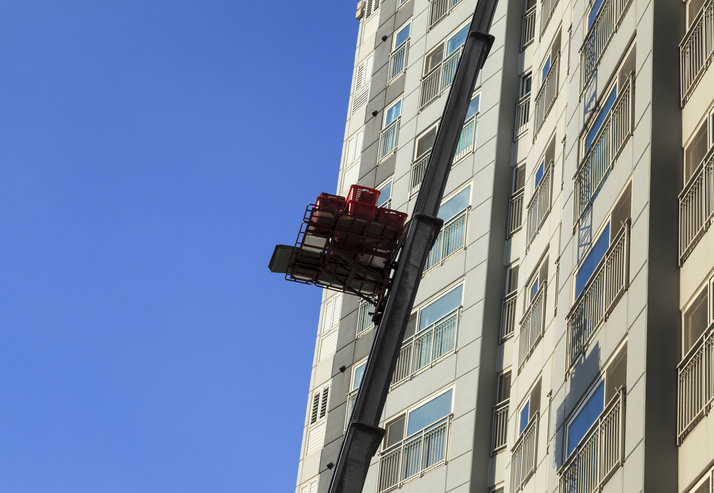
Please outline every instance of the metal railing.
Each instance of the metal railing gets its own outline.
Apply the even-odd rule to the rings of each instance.
[[[420,110],[437,98],[444,90],[450,86],[454,78],[460,55],[464,47],[461,46],[423,77],[421,83],[421,89]]]
[[[457,146],[453,162],[455,163],[473,151],[474,146],[478,117],[478,112],[464,123]]]
[[[509,404],[509,400],[506,400],[493,407],[492,431],[491,450],[491,454],[493,455],[506,447]]]
[[[624,388],[620,388],[596,421],[587,432],[561,469],[559,473],[559,493],[580,493],[601,491],[604,485],[622,464],[624,460],[624,447],[625,425],[624,419],[625,407],[624,403],[625,395]]]
[[[535,121],[534,138],[542,126],[556,99],[558,91],[559,77],[559,52],[553,59],[550,68],[543,81],[534,101],[535,111]]]
[[[633,88],[633,74],[630,74],[601,127],[591,144],[579,166],[574,178],[575,196],[574,205],[575,209],[574,216],[577,225],[597,194],[608,175],[624,146],[632,133],[632,117],[634,105]]]
[[[433,364],[443,357],[455,351],[461,312],[461,307],[455,309],[429,326],[421,330],[406,340],[400,350],[392,379],[391,385],[395,386],[403,382],[421,370]]]
[[[520,324],[519,341],[519,368],[523,365],[542,336],[543,334],[545,318],[545,301],[546,283],[543,282],[523,317]]]
[[[552,175],[553,163],[552,161],[546,165],[545,172],[534,192],[532,197],[527,206],[527,244],[530,244],[540,229],[545,220],[551,207],[552,181]]]
[[[608,317],[612,310],[629,286],[629,267],[630,221],[628,220],[615,237],[603,258],[595,269],[566,317],[567,327],[567,359],[569,369],[573,365],[599,327]]]
[[[714,402],[714,325],[713,323],[697,341],[678,365],[678,402],[677,425],[677,437],[678,445],[682,443],[695,426],[711,409]]]
[[[521,434],[512,450],[511,469],[511,492],[514,493],[520,490],[526,483],[535,471],[537,462],[537,439],[538,431],[539,413],[536,413]]]
[[[366,301],[362,301],[359,305],[358,310],[358,321],[357,325],[356,336],[358,336],[372,328],[374,325],[370,312],[373,312],[376,308],[374,304]]]
[[[431,0],[431,4],[430,19],[429,28],[433,27],[437,23],[447,15],[461,0]]]
[[[542,36],[552,16],[556,6],[559,0],[542,0],[540,32]]]
[[[530,117],[530,92],[523,96],[518,102],[516,108],[516,112],[514,128],[514,139],[516,139],[528,130],[528,125]]]
[[[590,81],[597,70],[600,61],[613,35],[617,29],[632,0],[605,0],[600,8],[599,12],[588,32],[580,49],[581,59],[581,86],[583,90],[587,87]]]
[[[415,194],[419,189],[425,173],[431,151],[428,151],[418,158],[412,163],[410,177],[410,194]]]
[[[523,216],[523,202],[524,190],[522,189],[512,195],[509,200],[508,231],[507,236],[510,237],[516,232],[521,229]]]
[[[356,388],[348,393],[346,399],[346,405],[345,420],[344,429],[346,430],[348,426],[357,396],[359,388]]]
[[[390,154],[396,149],[398,139],[400,123],[400,118],[397,118],[380,132],[378,148],[379,152],[378,160],[382,160]]]
[[[714,148],[713,146],[699,165],[678,197],[679,203],[679,263],[682,265],[702,236],[708,229],[714,217]]]
[[[431,468],[446,462],[447,458],[452,415],[443,418],[435,423],[387,449],[380,454],[380,465],[378,477],[378,492],[385,492],[398,487],[408,480],[424,473]]]
[[[401,74],[405,70],[408,57],[409,39],[394,50],[390,55],[389,62],[388,81],[392,80]]]
[[[502,302],[501,325],[500,324],[499,342],[502,342],[513,335],[514,331],[516,310],[517,292],[515,289],[514,291],[505,296]]]
[[[534,41],[535,32],[535,28],[536,10],[537,5],[533,5],[532,7],[527,10],[524,14],[522,23],[521,42],[521,50],[523,50]]]
[[[466,238],[467,217],[469,208],[468,207],[446,222],[445,222],[428,255],[424,271],[427,271],[439,264],[464,247]]]
[[[681,100],[683,106],[691,95],[704,72],[714,57],[714,1],[710,0],[701,8],[679,45],[680,53]]]

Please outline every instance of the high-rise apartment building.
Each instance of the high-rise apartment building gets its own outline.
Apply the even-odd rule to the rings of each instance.
[[[444,226],[430,254],[381,420],[387,434],[369,469],[364,492],[639,492],[714,492],[714,234],[710,229],[714,211],[714,0],[500,0],[491,30],[496,39],[474,91],[441,208]],[[366,0],[358,4],[359,31],[337,192],[344,194],[353,182],[381,189],[380,201],[407,213],[413,206],[476,0]],[[297,481],[297,493],[321,493],[326,491],[374,333],[369,316],[370,305],[353,296],[326,291],[323,296]]]

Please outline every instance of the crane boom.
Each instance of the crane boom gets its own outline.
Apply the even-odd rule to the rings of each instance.
[[[493,18],[497,0],[478,0],[469,31],[451,87],[409,226],[399,257],[381,321],[377,328],[350,421],[337,458],[328,493],[361,493],[370,461],[376,452],[384,433],[379,424],[392,377],[428,254],[441,228],[443,222],[437,215],[475,84],[494,39],[488,32]]]

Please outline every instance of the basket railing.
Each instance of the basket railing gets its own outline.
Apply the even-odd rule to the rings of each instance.
[[[566,345],[569,368],[573,366],[603,322],[605,322],[617,303],[628,287],[629,281],[629,263],[630,221],[628,220],[618,233],[605,254],[595,269],[566,317],[567,327]]]
[[[378,491],[382,493],[399,487],[406,481],[423,474],[430,469],[446,462],[447,458],[452,414],[441,419],[433,424],[385,450],[380,454],[378,480]]]
[[[537,134],[554,104],[557,97],[559,80],[559,52],[553,59],[549,69],[534,100],[535,112],[535,125],[534,134]]]
[[[521,368],[541,338],[543,334],[545,318],[545,296],[547,284],[543,282],[524,315],[520,323],[519,342],[519,366]]]
[[[381,160],[385,158],[395,151],[397,145],[400,123],[401,118],[397,118],[380,132],[378,148],[379,154],[378,159]]]
[[[527,244],[530,244],[542,226],[547,216],[551,206],[552,180],[552,173],[553,163],[552,161],[546,165],[545,172],[534,192],[527,206]]]
[[[522,23],[521,42],[521,50],[525,49],[529,45],[534,41],[535,33],[535,29],[536,9],[537,5],[532,5],[524,14]]]
[[[557,6],[558,0],[542,0],[541,17],[541,21],[540,32],[542,36],[552,16],[556,6]]]
[[[681,101],[683,107],[692,94],[702,76],[714,57],[714,0],[709,0],[701,9],[690,26],[679,45],[680,55]]]
[[[358,312],[358,320],[357,327],[356,336],[358,336],[372,328],[374,325],[371,314],[376,308],[374,304],[370,302],[363,301],[359,303]]]
[[[461,0],[431,0],[430,20],[429,24],[429,28],[433,27],[437,23],[447,15]]]
[[[522,228],[523,212],[523,202],[524,190],[521,189],[512,195],[509,200],[508,231],[507,236],[509,237]]]
[[[452,255],[463,248],[465,244],[467,228],[467,220],[469,208],[467,207],[455,216],[444,223],[444,224],[435,241],[433,246],[428,255],[424,271],[426,271],[438,265]]]
[[[344,429],[346,430],[348,426],[357,396],[359,388],[356,388],[349,392],[346,397],[346,405],[345,420]]]
[[[413,161],[411,166],[410,179],[410,194],[415,194],[419,189],[425,173],[431,151],[428,151]]]
[[[450,86],[454,78],[460,55],[463,49],[462,45],[422,78],[421,85],[421,90],[420,109],[424,107],[435,99],[446,89]]]
[[[516,108],[516,112],[514,130],[514,138],[517,138],[528,130],[528,126],[530,117],[530,92],[523,96],[518,102]]]
[[[624,426],[625,398],[624,388],[620,388],[615,396],[611,399],[600,416],[586,433],[559,472],[559,493],[568,493],[595,492],[600,491],[624,460],[624,440],[625,430]]]
[[[507,437],[509,404],[509,400],[504,400],[493,407],[492,430],[491,453],[494,454],[506,447]]]
[[[514,332],[516,316],[517,291],[515,290],[504,297],[502,304],[501,320],[499,338],[499,342],[502,342],[512,336]]]
[[[714,403],[714,324],[712,324],[696,342],[678,365],[678,403],[677,426],[677,437],[678,445],[682,443],[686,437],[703,417],[708,414]]]
[[[398,76],[405,70],[407,62],[409,46],[409,39],[398,47],[390,54],[389,63],[389,75],[388,80],[390,81],[394,79]]]
[[[714,188],[714,146],[705,156],[679,195],[679,261],[681,266],[703,235],[708,229],[714,216],[714,202],[713,198]]]
[[[535,471],[537,462],[537,439],[538,431],[539,413],[536,413],[532,418],[517,440],[512,450],[511,467],[511,492],[515,493],[522,489]]]
[[[453,161],[455,163],[473,151],[477,126],[478,112],[465,122],[460,135]]]

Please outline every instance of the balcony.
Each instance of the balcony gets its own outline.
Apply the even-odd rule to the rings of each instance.
[[[629,261],[630,225],[629,220],[620,230],[586,284],[566,317],[567,327],[567,356],[568,366],[572,367],[602,323],[604,323],[622,295],[627,289],[629,282]]]
[[[391,386],[393,387],[402,383],[421,370],[435,364],[438,360],[455,351],[461,312],[461,306],[427,327],[419,331],[404,342],[400,351],[392,379]]]
[[[632,133],[632,117],[634,106],[633,87],[634,75],[630,74],[607,116],[580,164],[574,177],[575,197],[574,203],[575,209],[574,215],[576,227],[580,221],[604,182],[623,148]]]
[[[599,12],[588,32],[580,49],[581,59],[581,81],[583,90],[588,86],[597,69],[601,59],[611,39],[618,27],[632,0],[605,0],[600,8]]]
[[[501,343],[512,336],[514,332],[515,322],[515,317],[517,297],[517,291],[513,291],[504,298],[502,304],[502,309],[501,324],[499,338],[499,343]]]
[[[397,118],[380,132],[378,148],[379,155],[377,160],[381,161],[395,151],[398,139],[400,123],[400,118]]]
[[[714,323],[705,332],[697,341],[678,365],[678,402],[677,425],[677,439],[678,445],[682,443],[686,437],[693,429],[699,421],[705,417],[710,411],[714,402]]]
[[[679,45],[680,53],[681,100],[683,106],[692,94],[703,74],[711,62],[714,55],[714,0],[709,0],[701,9]]]
[[[542,283],[542,285],[533,299],[520,323],[519,344],[519,367],[522,367],[536,345],[543,335],[545,316],[545,301],[546,283]]]
[[[714,193],[714,147],[711,148],[678,197],[679,203],[679,263],[682,265],[711,224],[714,213],[714,206],[712,194]]]
[[[522,24],[521,43],[521,51],[523,50],[534,41],[535,29],[536,9],[537,5],[534,5],[526,11],[524,15]]]
[[[421,89],[420,110],[437,98],[441,93],[451,85],[457,69],[459,59],[463,46],[452,53],[444,60],[423,77],[421,84]]]
[[[536,413],[521,434],[512,450],[511,471],[511,492],[515,493],[523,488],[536,469],[538,423],[540,414]]]
[[[516,109],[516,114],[514,128],[514,140],[517,140],[519,136],[525,133],[528,129],[528,125],[530,117],[530,92],[518,101]]]
[[[453,254],[464,247],[466,238],[468,207],[454,217],[445,222],[428,256],[424,270],[426,271],[440,264]]]
[[[431,0],[431,6],[429,27],[430,29],[437,23],[447,15],[461,0]]]
[[[542,226],[551,208],[552,180],[552,176],[553,162],[551,161],[547,166],[544,175],[537,186],[531,199],[527,207],[527,244],[530,244]]]
[[[556,6],[559,0],[542,0],[541,21],[540,32],[542,36],[552,16]]]
[[[534,134],[537,134],[544,122],[548,114],[553,106],[557,96],[559,79],[559,54],[557,54],[553,60],[550,68],[543,81],[534,101],[535,111],[535,129]]]
[[[511,237],[516,232],[521,229],[523,214],[523,197],[524,193],[522,189],[513,194],[509,199],[508,228],[507,237]]]
[[[446,462],[452,415],[449,415],[381,453],[378,480],[378,492],[385,492],[397,488],[410,479],[420,476],[430,469]]]
[[[493,409],[492,432],[491,451],[491,455],[494,455],[498,452],[506,447],[509,404],[508,399],[496,405]]]
[[[408,56],[409,45],[409,41],[405,41],[390,54],[388,74],[388,82],[390,82],[398,76],[405,70]]]
[[[624,403],[625,395],[624,388],[620,388],[618,392],[612,399],[598,419],[591,427],[560,470],[559,493],[577,493],[601,491],[604,485],[622,464],[624,459],[624,416],[625,408]]]

